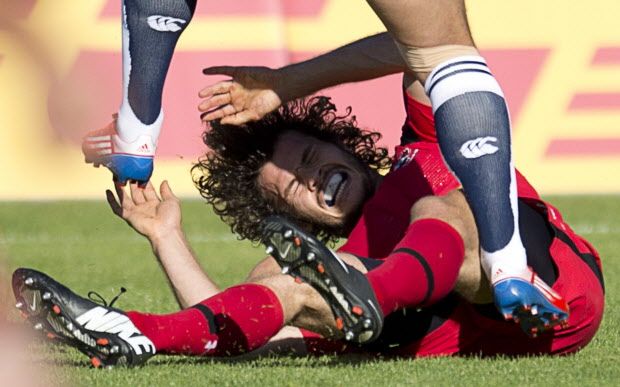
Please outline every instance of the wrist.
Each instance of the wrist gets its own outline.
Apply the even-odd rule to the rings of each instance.
[[[314,93],[317,90],[311,87],[311,75],[304,71],[304,66],[301,64],[290,64],[292,65],[285,66],[276,70],[276,78],[277,80],[276,91],[283,103],[285,103]]]
[[[151,234],[148,238],[152,246],[154,251],[159,250],[159,247],[163,245],[171,242],[178,241],[185,243],[185,236],[180,226],[171,229],[159,230]]]

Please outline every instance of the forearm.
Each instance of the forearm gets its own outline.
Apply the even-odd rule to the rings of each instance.
[[[195,304],[220,292],[220,288],[208,277],[197,261],[182,231],[178,230],[158,238],[152,238],[151,242],[153,250],[159,261],[167,277],[174,292],[176,298],[181,308],[185,308]]]
[[[282,86],[281,97],[285,100],[290,100],[312,94],[322,89],[340,84],[367,80],[406,71],[406,66],[391,36],[387,33],[381,33],[354,42],[309,60],[289,65],[277,70],[281,73]]]

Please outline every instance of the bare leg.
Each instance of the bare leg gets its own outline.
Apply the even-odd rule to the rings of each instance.
[[[478,234],[473,216],[464,196],[461,191],[454,191],[444,197],[434,196],[424,198],[414,205],[411,212],[411,223],[421,219],[433,218],[442,220],[448,223],[457,230],[463,239],[465,255],[454,290],[467,301],[474,303],[487,303],[492,302],[489,284],[482,270],[480,259]]]
[[[370,5],[397,42],[402,45],[423,48],[434,47],[446,45],[454,45],[475,46],[470,33],[465,10],[465,6],[462,0],[367,0]],[[430,72],[416,72],[417,79],[424,83]]]
[[[497,285],[501,282],[510,281],[509,277],[519,278],[515,286],[525,289],[521,292],[542,295],[541,291],[522,281],[528,275],[527,260],[518,227],[518,212],[515,170],[512,161],[510,123],[507,107],[501,89],[484,61],[475,48],[467,23],[464,0],[367,0],[394,37],[408,66],[424,84],[432,104],[440,147],[447,163],[461,182],[476,221],[482,252],[482,265],[495,290],[495,301],[501,311],[508,316],[515,312],[515,308],[529,308],[533,301],[522,296],[516,303],[507,300],[514,291],[512,284],[502,291]]]
[[[322,296],[312,287],[305,283],[298,283],[290,276],[281,274],[281,268],[273,257],[268,257],[257,265],[252,271],[246,281],[261,284],[270,288],[278,295],[282,303],[286,324],[292,326],[309,330],[320,334],[325,337],[342,338],[342,331],[337,329],[332,311]],[[343,261],[363,273],[368,271],[356,256],[344,253],[337,253]],[[287,329],[288,334],[280,336],[286,338],[294,331]],[[300,334],[292,334],[300,338]]]

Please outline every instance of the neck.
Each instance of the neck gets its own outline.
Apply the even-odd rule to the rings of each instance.
[[[375,170],[371,170],[369,173],[369,181],[370,183],[367,187],[367,196],[365,199],[364,203],[358,210],[358,212],[351,216],[345,226],[343,227],[344,235],[339,236],[346,238],[350,233],[361,217],[366,203],[374,196],[377,191],[383,180],[384,176],[379,173]]]

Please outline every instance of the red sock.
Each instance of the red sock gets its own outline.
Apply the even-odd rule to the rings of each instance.
[[[376,294],[384,315],[388,314],[399,308],[429,305],[441,299],[451,292],[456,282],[457,277],[464,258],[464,246],[461,236],[455,229],[445,222],[435,219],[422,219],[411,224],[398,245],[379,267],[369,272],[367,276]]]
[[[263,345],[283,327],[283,311],[277,296],[267,287],[255,284],[246,284],[230,288],[192,307],[172,314],[158,315],[135,312],[126,313],[138,329],[153,342],[158,352],[167,353],[198,355],[231,356],[251,351]]]

